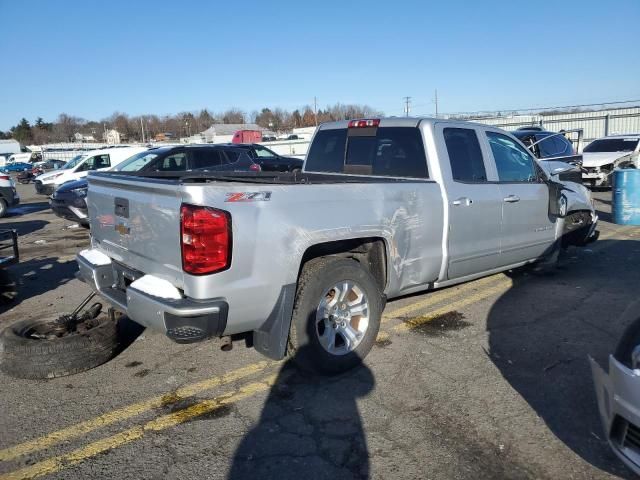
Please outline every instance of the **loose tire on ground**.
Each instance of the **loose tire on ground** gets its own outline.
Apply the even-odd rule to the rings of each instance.
[[[325,257],[308,261],[303,268],[298,283],[289,340],[289,354],[303,370],[322,373],[339,373],[350,369],[360,364],[372,348],[379,330],[383,304],[381,293],[371,273],[356,260],[333,257]],[[320,303],[332,286],[345,281],[354,282],[368,299],[368,325],[355,349],[346,354],[336,355],[329,353],[321,344],[316,330],[317,324],[316,314]]]
[[[85,331],[71,333],[56,339],[38,339],[27,336],[34,327],[52,320],[23,320],[6,327],[0,334],[0,369],[7,374],[18,378],[37,379],[54,378],[74,374],[91,369],[108,361],[117,353],[119,345],[117,323],[104,315],[94,320],[98,324]]]

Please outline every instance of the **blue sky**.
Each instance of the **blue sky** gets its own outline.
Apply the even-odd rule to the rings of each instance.
[[[97,120],[119,110],[133,115],[145,113],[166,114],[205,108],[218,112],[234,106],[249,112],[264,106],[292,109],[308,104],[317,96],[320,107],[336,103],[366,103],[391,115],[402,115],[402,96],[413,96],[414,114],[430,114],[434,111],[433,90],[438,88],[440,112],[451,112],[578,104],[640,98],[640,0],[580,1],[400,1],[254,1],[230,2],[198,1],[61,1],[0,0],[2,74],[0,78],[0,130],[6,130],[24,116],[32,123],[38,115],[51,122],[61,112]]]

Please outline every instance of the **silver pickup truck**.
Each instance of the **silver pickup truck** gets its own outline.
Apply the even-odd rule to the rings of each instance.
[[[335,373],[352,367],[365,357],[375,341],[386,299],[458,283],[535,262],[552,262],[564,246],[585,244],[595,239],[597,218],[587,188],[563,178],[575,167],[561,162],[539,163],[517,139],[506,132],[490,126],[436,119],[387,118],[336,122],[321,125],[314,136],[301,174],[239,174],[201,171],[179,172],[90,173],[88,203],[93,246],[77,255],[80,276],[107,301],[140,324],[163,331],[171,340],[185,342],[244,334],[262,354],[277,359],[293,353],[300,364],[312,369]]]

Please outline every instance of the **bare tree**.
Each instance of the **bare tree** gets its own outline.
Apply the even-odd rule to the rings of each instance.
[[[222,113],[222,122],[226,124],[238,124],[245,123],[245,113],[241,110],[236,108],[232,108]]]
[[[52,140],[60,142],[73,142],[75,133],[78,132],[84,122],[81,118],[62,113],[54,124],[52,131]]]

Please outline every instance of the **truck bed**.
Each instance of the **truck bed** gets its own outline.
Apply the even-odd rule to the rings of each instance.
[[[178,180],[185,183],[210,183],[214,182],[225,183],[231,182],[249,184],[280,184],[284,185],[297,184],[325,184],[348,183],[434,183],[430,180],[360,175],[334,174],[306,172],[297,173],[283,172],[226,172],[222,174],[215,172],[201,171],[165,172],[117,172],[100,172],[90,173],[91,178],[133,177],[142,181],[149,179],[153,181],[173,181]]]

